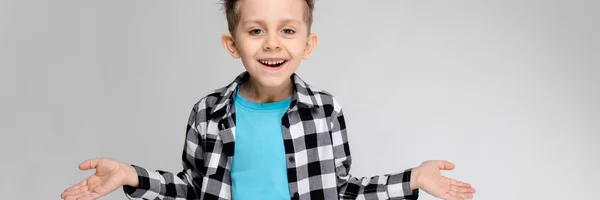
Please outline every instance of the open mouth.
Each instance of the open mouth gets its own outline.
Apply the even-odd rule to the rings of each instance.
[[[272,67],[275,68],[279,67],[286,63],[287,63],[288,60],[282,59],[266,59],[264,60],[258,60],[258,62],[268,67]]]

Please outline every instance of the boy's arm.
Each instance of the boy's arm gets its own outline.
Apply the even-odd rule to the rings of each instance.
[[[408,169],[402,173],[390,174],[368,177],[354,177],[349,172],[351,165],[351,156],[348,142],[344,117],[340,105],[334,100],[334,110],[331,116],[333,123],[331,133],[334,152],[334,156],[336,167],[336,173],[338,180],[338,187],[340,199],[418,199],[418,189],[411,190],[411,175],[412,169]]]
[[[200,190],[202,182],[202,173],[197,170],[204,167],[202,142],[197,129],[198,104],[196,104],[192,110],[188,121],[187,128],[186,139],[182,156],[183,162],[183,170],[176,174],[159,170],[153,171],[134,165],[132,165],[137,173],[138,183],[136,187],[128,185],[123,186],[124,194],[130,199],[134,199],[138,200],[145,199],[173,199],[177,198],[186,199],[200,199]],[[202,108],[200,112],[206,112]]]

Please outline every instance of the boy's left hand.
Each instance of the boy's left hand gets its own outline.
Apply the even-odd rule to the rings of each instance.
[[[460,200],[473,198],[475,191],[470,184],[458,181],[441,175],[441,170],[452,170],[456,166],[452,163],[447,161],[433,160],[424,162],[419,166],[413,169],[411,175],[411,180],[410,185],[411,189],[421,189],[427,193],[435,197],[447,200]]]

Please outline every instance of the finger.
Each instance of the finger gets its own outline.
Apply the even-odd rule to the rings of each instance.
[[[77,198],[77,200],[94,200],[100,197],[99,196],[99,195],[95,193],[92,193],[88,194],[82,197]]]
[[[453,196],[449,196],[449,197],[442,198],[445,200],[464,200],[464,199],[457,197]]]
[[[450,185],[450,191],[460,192],[463,193],[461,192],[465,192],[469,191],[467,189],[467,187],[461,187],[454,185]]]
[[[468,187],[458,187],[461,188],[460,191],[461,192],[474,194],[476,192],[474,188]]]
[[[463,182],[452,179],[450,179],[450,184],[453,185],[460,187],[472,188],[473,189],[473,193],[474,192],[474,188],[468,183]]]
[[[463,187],[471,187],[471,185],[469,183],[458,181],[454,179],[451,179],[450,183],[453,185],[455,185]]]
[[[79,169],[81,170],[85,170],[94,169],[98,166],[98,162],[100,159],[98,158],[94,158],[96,159],[90,159],[83,162],[79,165]]]
[[[79,189],[83,187],[88,185],[88,183],[87,179],[85,179],[83,180],[77,184],[74,185],[70,188],[75,189]]]
[[[80,192],[81,191],[73,188],[70,188],[66,190],[61,193],[61,198],[63,198],[63,199],[67,196],[76,194]]]
[[[88,185],[88,183],[87,179],[85,179],[83,180],[77,184],[75,185],[78,187],[80,187]]]
[[[471,199],[473,198],[473,194],[471,193],[459,193],[459,196],[462,198],[467,199]]]
[[[458,192],[450,191],[448,192],[447,192],[443,199],[448,200],[464,200],[459,194]]]
[[[65,200],[76,200],[80,197],[84,196],[85,194],[86,193],[82,192],[80,193],[79,193],[71,195],[67,195],[64,199]]]
[[[441,199],[448,200],[464,200],[461,198],[456,196],[449,193],[445,193],[447,194]]]
[[[73,187],[66,190],[61,194],[61,198],[62,197],[77,195],[84,192],[88,189],[87,186],[76,186],[78,187]]]
[[[72,192],[77,190],[82,186],[75,185],[71,187],[64,190],[63,193],[64,193]]]
[[[437,161],[437,166],[438,164],[439,169],[444,170],[451,170],[455,168],[455,165],[452,163],[448,161],[447,161],[439,160],[441,161]]]
[[[76,189],[86,184],[86,181],[84,180],[78,183],[73,185],[65,190],[65,191],[70,190]]]

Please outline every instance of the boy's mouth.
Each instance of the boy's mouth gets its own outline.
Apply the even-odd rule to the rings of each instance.
[[[268,67],[271,67],[276,68],[281,66],[287,62],[289,60],[284,59],[280,59],[279,58],[275,59],[262,59],[258,60],[258,62]]]

